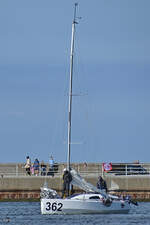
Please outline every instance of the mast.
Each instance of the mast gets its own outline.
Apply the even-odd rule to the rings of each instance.
[[[74,16],[72,24],[72,33],[71,44],[70,61],[70,74],[69,91],[69,102],[68,119],[68,147],[67,164],[67,170],[70,171],[70,158],[71,142],[71,121],[72,105],[72,89],[73,73],[73,67],[74,51],[74,47],[75,31],[75,25],[77,24],[76,19],[76,9],[78,4],[76,3],[75,2],[74,11]]]

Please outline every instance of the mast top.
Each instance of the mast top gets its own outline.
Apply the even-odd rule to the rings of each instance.
[[[76,17],[77,19],[76,15],[76,11],[78,4],[79,3],[75,3],[74,10],[74,14],[73,23],[76,23],[77,25]]]

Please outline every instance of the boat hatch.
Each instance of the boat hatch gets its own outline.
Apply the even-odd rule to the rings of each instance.
[[[93,196],[89,197],[89,199],[100,199],[100,197],[98,196]]]

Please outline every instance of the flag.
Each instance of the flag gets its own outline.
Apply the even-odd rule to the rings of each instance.
[[[103,163],[103,170],[106,172],[110,171],[111,169],[112,171],[112,163]]]

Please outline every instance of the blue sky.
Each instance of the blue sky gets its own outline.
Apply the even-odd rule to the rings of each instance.
[[[81,95],[73,98],[72,146],[71,159],[74,162],[132,162],[136,160],[143,162],[149,162],[150,154],[150,49],[150,30],[149,26],[150,16],[149,12],[150,6],[149,0],[128,0],[124,1],[116,0],[99,0],[89,1],[79,0],[78,15],[82,17],[76,29],[75,64],[73,93]],[[69,71],[69,58],[74,1],[26,0],[6,0],[0,2],[0,125],[0,145],[1,153],[0,162],[24,162],[28,154],[32,160],[37,159],[47,161],[52,153],[56,162],[65,162],[67,157],[67,122]]]

